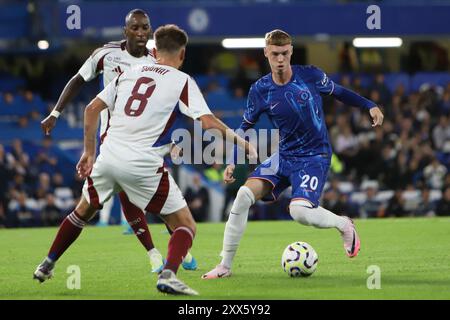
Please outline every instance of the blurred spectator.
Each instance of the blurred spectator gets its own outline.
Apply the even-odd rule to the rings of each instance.
[[[237,59],[236,54],[235,54],[229,51],[223,51],[219,53],[212,59],[211,64],[212,70],[211,68],[210,73],[214,73],[214,71],[225,74],[229,76],[233,76],[237,73],[239,66],[238,57]]]
[[[357,151],[358,144],[358,140],[356,136],[352,133],[351,128],[348,126],[344,126],[342,132],[337,135],[335,149],[336,153],[342,156],[350,157],[355,155]]]
[[[4,212],[6,211],[3,206],[0,206],[0,229],[5,228],[7,225],[6,213]]]
[[[341,132],[344,128],[348,126],[348,124],[349,120],[347,115],[345,114],[338,114],[335,118],[335,122],[331,127],[329,130],[330,135],[330,139],[334,148],[335,153],[336,151],[337,138],[341,133]]]
[[[447,173],[447,174],[444,180],[444,188],[450,187],[450,173]]]
[[[362,78],[359,76],[355,76],[353,79],[352,83],[353,89],[354,91],[363,96],[367,97],[369,92],[367,87],[366,89],[366,87],[362,85]],[[357,109],[356,109],[356,110],[360,111]]]
[[[408,158],[405,152],[401,152],[398,156],[394,165],[391,169],[387,174],[386,180],[386,184],[389,188],[396,189],[403,188],[407,185],[411,183],[413,179],[414,171],[411,171],[410,163],[408,162]]]
[[[61,173],[55,173],[52,177],[52,182],[54,190],[54,195],[55,199],[54,201],[57,207],[61,210],[65,212],[69,211],[74,208],[75,203],[73,195],[71,188],[64,183],[64,179]]]
[[[240,68],[237,74],[230,82],[230,88],[236,93],[236,89],[240,88],[241,89],[247,93],[251,85],[254,81],[253,79],[249,79],[246,74],[244,69]],[[246,94],[244,94],[240,97],[246,97]]]
[[[344,165],[343,163],[335,153],[332,154],[332,155],[330,167],[331,174],[336,175],[340,175],[343,173],[344,169]]]
[[[40,218],[41,216],[41,222],[42,226],[52,226],[59,225],[62,220],[63,220],[64,216],[64,211],[57,207],[55,203],[55,198],[53,194],[49,193],[46,196],[46,202],[41,211]]]
[[[214,81],[210,81],[207,85],[207,86],[205,90],[206,93],[213,93],[211,92],[220,93],[226,93],[225,87],[224,89],[222,86],[218,83],[220,82]]]
[[[450,83],[448,83],[442,98],[442,102],[440,104],[440,112],[441,114],[449,116],[450,114]]]
[[[409,48],[409,72],[428,71],[439,71],[437,70],[447,71],[449,63],[448,62],[448,54],[446,49],[437,43],[433,41],[416,41],[411,44]]]
[[[209,212],[209,193],[207,189],[203,185],[202,187],[201,179],[199,174],[195,174],[193,177],[192,184],[186,189],[185,196],[188,206],[196,222],[200,222],[207,221]]]
[[[357,137],[352,133],[350,126],[344,126],[341,132],[337,134],[336,139],[336,143],[334,149],[339,158],[344,162],[345,166],[345,171],[348,173],[350,169],[354,169],[355,156],[358,151],[359,142]]]
[[[439,122],[438,123],[434,128],[432,132],[433,142],[436,149],[440,151],[444,151],[444,147],[447,143],[448,144],[446,152],[450,152],[450,124],[447,116],[443,115],[442,114],[439,118]]]
[[[37,114],[42,116],[43,114],[44,116],[47,111],[47,106],[41,98],[40,96],[34,93],[30,90],[24,90],[21,92],[21,96],[22,96],[25,103],[29,104],[31,112],[35,112]]]
[[[426,180],[426,183],[430,188],[435,189],[440,189],[443,187],[444,183],[444,179],[446,175],[447,171],[447,168],[443,165],[441,164],[437,158],[434,158],[430,164],[424,168],[424,169],[423,173]]]
[[[204,174],[207,179],[212,182],[221,183],[223,178],[223,173],[224,169],[223,169],[221,164],[219,164],[216,162],[214,162],[214,164],[205,170],[204,169]]]
[[[42,208],[46,203],[46,195],[53,192],[53,188],[52,188],[50,180],[50,176],[47,173],[43,172],[44,173],[40,173],[38,178],[38,182],[34,188],[33,187],[34,193],[32,193],[34,198],[37,202],[38,203],[38,207]]]
[[[40,173],[38,178],[38,182],[36,186],[36,190],[40,190],[45,193],[45,194],[50,193],[53,191],[52,188],[49,174],[43,172],[41,173]]]
[[[16,173],[13,177],[13,180],[9,182],[8,191],[8,197],[11,199],[17,199],[20,193],[32,194],[32,188],[25,183],[25,179],[24,175]]]
[[[29,158],[28,154],[23,151],[22,143],[19,139],[15,139],[12,143],[12,150],[6,154],[9,167],[17,173],[24,175],[28,172],[27,171],[29,164]]]
[[[402,217],[406,215],[406,212],[404,208],[405,202],[404,198],[403,197],[403,191],[399,189],[397,189],[394,194],[392,198],[389,201],[387,207],[380,212],[379,216],[394,217]]]
[[[262,75],[259,64],[257,60],[253,55],[246,54],[242,55],[241,54],[239,61],[240,65],[240,69],[244,70],[245,78],[251,80],[249,81],[253,82],[260,78]]]
[[[19,192],[16,198],[9,203],[10,217],[7,218],[12,222],[13,226],[20,227],[30,227],[37,226],[38,222],[36,209],[34,199],[29,198],[25,192]]]
[[[383,70],[383,60],[381,54],[378,50],[371,48],[367,48],[369,49],[363,49],[360,55],[361,67],[362,71],[365,72],[371,73],[372,72],[379,72]]]
[[[50,136],[45,136],[42,142],[42,146],[38,151],[34,162],[40,172],[45,172],[51,175],[57,170],[58,158],[56,154],[54,153],[52,140]]]
[[[22,129],[27,129],[29,126],[29,121],[28,117],[24,115],[25,116],[20,116],[17,122],[17,126]]]
[[[4,115],[8,115],[23,116],[27,114],[27,110],[23,108],[23,107],[19,102],[17,98],[10,92],[5,92],[3,95],[2,100],[0,104],[1,110],[0,109],[0,114]]]
[[[430,217],[435,215],[435,207],[436,207],[435,203],[431,201],[430,195],[431,195],[430,189],[426,188],[423,188],[421,192],[421,197],[420,202],[417,208],[414,212],[414,215],[419,216],[425,216]]]
[[[442,193],[442,197],[439,201],[436,206],[436,215],[439,216],[450,216],[450,187],[446,187],[443,191]]]
[[[373,218],[378,216],[381,208],[381,203],[376,198],[376,194],[377,190],[373,187],[371,186],[366,189],[366,199],[362,205],[360,207],[360,218]]]
[[[358,71],[359,67],[359,64],[357,56],[355,49],[350,43],[351,42],[344,42],[343,46],[339,52],[339,72],[348,73]]]
[[[8,181],[10,180],[11,176],[11,172],[8,166],[5,153],[4,148],[2,144],[0,144],[0,215],[1,217],[5,218],[5,213],[7,206]],[[0,225],[1,223],[2,218],[0,218]]]
[[[345,194],[341,194],[337,187],[332,187],[324,193],[323,200],[323,207],[331,211],[336,214],[341,215],[349,216],[351,211],[348,202],[348,198]],[[336,179],[336,183],[338,183]]]
[[[391,93],[388,87],[387,86],[386,87],[384,74],[380,73],[378,73],[375,77],[375,82],[372,87],[379,95],[379,101],[377,101],[383,105],[386,105],[391,99]]]

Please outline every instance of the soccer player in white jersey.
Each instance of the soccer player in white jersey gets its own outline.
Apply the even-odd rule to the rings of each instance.
[[[257,155],[254,148],[225,125],[211,113],[197,85],[190,76],[178,70],[184,60],[187,41],[186,33],[174,25],[166,25],[157,29],[155,33],[157,63],[136,67],[121,74],[102,91],[86,108],[84,125],[85,131],[84,152],[77,166],[80,176],[86,177],[82,198],[76,208],[63,222],[53,243],[48,255],[35,271],[34,276],[42,282],[51,277],[56,261],[78,236],[84,226],[95,214],[102,204],[115,193],[124,191],[132,203],[142,210],[158,213],[170,228],[174,230],[168,245],[167,261],[157,281],[157,289],[164,293],[194,295],[198,293],[179,280],[176,275],[179,265],[191,246],[196,230],[196,225],[178,186],[163,165],[164,143],[178,111],[194,119],[199,119],[204,129],[218,129],[227,141],[233,141],[254,159]],[[99,113],[107,108],[111,114],[110,125],[100,150],[100,154],[95,160],[95,153],[97,122]]]
[[[74,75],[66,85],[57,102],[53,111],[42,121],[41,126],[45,134],[49,134],[56,124],[57,119],[66,106],[78,93],[85,83],[91,81],[102,73],[102,82],[105,87],[118,75],[135,65],[155,63],[154,55],[147,49],[146,45],[151,35],[152,31],[148,15],[142,9],[135,9],[126,14],[124,32],[126,40],[118,42],[111,42],[96,50],[86,61],[75,76]],[[119,196],[124,215],[137,237],[148,253],[153,272],[161,272],[163,265],[163,258],[155,247],[143,212],[132,204],[124,193],[120,193]],[[100,143],[106,137],[110,116],[110,111],[106,109],[100,113],[101,120],[100,125]],[[107,224],[113,204],[114,197],[102,205],[104,206],[100,212],[100,224]],[[181,264],[185,270],[196,270],[197,262],[189,252]]]

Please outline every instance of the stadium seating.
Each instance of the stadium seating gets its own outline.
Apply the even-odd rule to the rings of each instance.
[[[48,111],[48,102],[43,100],[37,93],[25,95],[21,89],[25,84],[24,79],[16,78],[2,73],[0,77],[0,144],[4,145],[7,153],[11,150],[10,145],[14,139],[22,139],[25,152],[34,157],[39,150],[43,135],[40,125],[40,121]],[[98,86],[90,85],[73,106],[69,108],[58,121],[57,125],[52,132],[53,143],[52,152],[58,156],[58,165],[57,170],[63,174],[66,183],[73,181],[74,167],[79,157],[82,148],[83,128],[79,125],[82,123],[83,107],[97,91]],[[238,128],[241,124],[243,111],[246,105],[246,98],[235,98],[229,89],[230,79],[223,75],[198,75],[194,77],[203,91],[208,104],[213,112],[218,116],[231,128]],[[401,84],[404,88],[406,94],[419,91],[426,85],[438,86],[444,89],[450,82],[450,75],[446,73],[435,73],[424,72],[411,75],[404,73],[385,73],[385,86],[393,93]],[[364,180],[362,184],[358,185],[344,179],[339,184],[339,192],[348,196],[348,207],[356,212],[367,200],[366,190],[373,182]],[[207,185],[214,200],[210,220],[217,221],[221,220],[221,205],[224,195],[224,186],[209,181],[203,176],[203,183]],[[262,207],[257,210],[261,211],[254,218],[272,218],[285,219],[289,215],[281,207]],[[406,208],[413,208],[417,206],[417,202],[420,197],[420,189],[409,189],[402,193]],[[394,194],[394,190],[386,190],[373,185],[376,190],[375,200],[385,207]],[[358,77],[363,88],[370,88],[374,81],[374,75],[354,75],[349,75],[351,80]],[[450,153],[444,150],[435,151],[436,158],[450,170]],[[187,184],[194,169],[183,166],[181,188]],[[257,123],[256,128],[272,128],[272,124],[264,113]],[[431,190],[430,197],[431,202],[436,203],[442,196],[442,190]],[[335,81],[340,82],[344,74],[337,73],[329,76]],[[422,176],[420,171],[415,176],[413,181],[417,182]],[[64,193],[58,197],[70,200],[69,194]],[[278,216],[271,213],[270,210],[278,210]],[[330,186],[328,182],[324,189],[326,193]],[[71,122],[72,127],[67,120],[74,118],[78,118]]]

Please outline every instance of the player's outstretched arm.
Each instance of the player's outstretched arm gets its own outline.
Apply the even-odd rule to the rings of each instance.
[[[205,115],[200,117],[202,124],[203,129],[216,129],[222,132],[223,136],[226,141],[234,141],[237,146],[245,150],[247,155],[249,159],[257,159],[258,155],[256,149],[249,143],[239,136],[232,130],[227,126],[220,120],[213,115]],[[233,174],[235,168],[235,164],[231,164],[226,167],[223,175],[223,179],[226,184],[232,183],[236,180],[234,179]]]
[[[372,127],[379,126],[383,123],[384,116],[379,106],[374,102],[362,96],[351,90],[341,86],[335,83],[332,93],[332,95],[342,102],[348,105],[355,106],[363,108],[368,109],[373,121]]]
[[[76,75],[72,77],[66,85],[61,94],[53,110],[45,119],[41,121],[41,127],[45,135],[49,135],[52,129],[55,127],[57,119],[66,106],[78,93],[81,88],[85,83],[84,79],[81,75],[77,73]]]
[[[202,124],[202,128],[206,130],[211,129],[215,129],[220,131],[225,141],[232,141],[240,148],[244,149],[249,159],[257,159],[258,155],[256,149],[249,143],[239,136],[231,129],[220,120],[211,114],[207,114],[200,117],[199,118]]]

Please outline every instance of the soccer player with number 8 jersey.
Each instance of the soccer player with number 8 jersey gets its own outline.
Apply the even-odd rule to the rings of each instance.
[[[188,39],[186,33],[175,25],[167,25],[158,28],[155,33],[156,47],[153,51],[158,63],[136,66],[116,77],[85,109],[84,134],[84,151],[77,165],[79,176],[86,178],[81,199],[74,211],[65,219],[60,228],[45,260],[35,271],[34,276],[42,282],[51,277],[57,260],[79,236],[83,227],[96,213],[103,203],[116,193],[123,191],[134,205],[143,211],[157,213],[173,231],[168,246],[167,260],[157,282],[157,289],[162,292],[173,294],[198,295],[198,293],[179,280],[176,276],[178,268],[191,246],[196,232],[196,225],[178,186],[163,165],[163,158],[175,118],[179,112],[193,119],[200,119],[203,129],[215,129],[221,131],[223,138],[234,142],[244,150],[251,158],[256,158],[256,150],[248,143],[238,136],[211,113],[195,81],[188,75],[178,70],[183,63]],[[110,127],[100,149],[100,155],[95,159],[96,131],[99,114],[107,108],[111,112]]]
[[[53,111],[42,121],[41,126],[47,136],[54,127],[59,116],[71,99],[75,97],[84,84],[100,76],[102,89],[106,86],[118,75],[137,65],[143,65],[156,62],[152,53],[146,46],[152,32],[150,20],[146,12],[140,9],[133,9],[126,15],[125,20],[124,34],[126,39],[119,42],[111,42],[96,50],[92,54],[85,62],[77,73],[68,83],[61,94]],[[125,193],[121,192],[119,197],[124,216],[129,224],[126,233],[134,232],[136,236],[147,251],[152,269],[152,272],[157,273],[163,269],[163,257],[154,245],[144,212],[131,203]],[[110,124],[111,112],[106,108],[100,115],[100,123],[99,136],[101,144],[108,134]],[[114,196],[103,204],[98,225],[107,225],[113,205]],[[185,270],[195,270],[197,266],[197,261],[189,252],[181,264]],[[169,142],[166,147],[168,152],[171,145]]]

